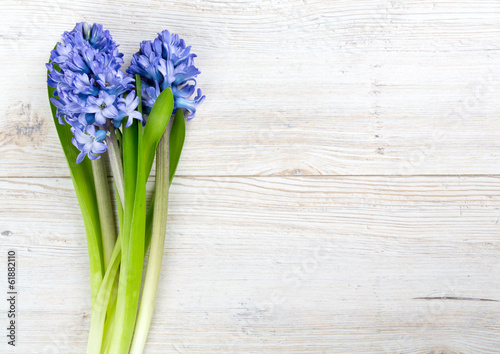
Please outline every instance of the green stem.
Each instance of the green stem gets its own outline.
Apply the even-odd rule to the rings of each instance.
[[[171,185],[179,162],[185,137],[185,132],[186,130],[184,116],[182,110],[177,110],[175,116],[168,122],[167,129],[169,136],[169,150],[168,154],[169,166],[169,186]],[[153,194],[146,217],[146,232],[145,249],[146,253],[149,247],[151,239],[154,206],[155,192]]]
[[[116,315],[116,308],[118,288],[118,278],[117,276],[113,284],[111,297],[108,304],[107,310],[106,317],[103,330],[103,337],[101,349],[100,353],[107,353],[108,351]],[[124,229],[123,228],[123,207],[121,203],[119,197],[116,201],[117,203],[118,219],[120,230]],[[118,258],[118,262],[121,262],[121,254],[117,256]],[[118,195],[118,193],[115,186],[115,195]]]
[[[123,230],[121,239],[122,255],[119,280],[115,322],[109,345],[109,352],[115,354],[127,354],[131,344],[137,313],[142,276],[142,270],[144,258],[144,249],[146,221],[146,185],[147,177],[145,173],[145,167],[143,149],[143,125],[135,121],[132,125],[123,130],[123,140],[124,181],[125,187]],[[140,93],[140,78],[136,75],[136,92]]]
[[[100,221],[104,259],[104,265],[106,269],[111,257],[116,240],[116,232],[108,182],[106,170],[103,157],[92,161],[92,169],[94,178]]]
[[[163,254],[167,221],[169,178],[169,164],[168,149],[169,145],[168,132],[167,130],[159,142],[156,154],[156,199],[154,205],[154,213],[152,230],[151,245],[147,265],[147,270],[143,290],[134,336],[130,353],[133,354],[139,354],[143,352],[147,338],[152,318]]]
[[[91,354],[100,353],[103,340],[104,327],[108,305],[112,294],[113,294],[113,285],[115,282],[120,264],[121,246],[120,242],[117,242],[112,254],[108,268],[102,282],[94,304],[92,307],[91,318],[91,323],[87,350],[87,354]]]
[[[108,305],[107,313],[103,331],[103,340],[101,348],[101,353],[107,353],[108,350],[115,321],[116,313],[117,294],[118,288],[118,277],[113,285],[113,289],[110,301]]]
[[[110,129],[110,135],[106,139],[108,147],[108,155],[110,160],[110,164],[112,172],[115,182],[117,191],[122,205],[124,205],[124,178],[123,165],[120,148],[118,144],[114,129],[112,126]]]
[[[168,164],[169,174],[169,179],[168,184],[171,185],[175,171],[179,161],[185,136],[185,124],[184,117],[181,110],[178,110],[173,120],[173,126],[170,122],[167,127],[167,131],[169,134]],[[104,334],[103,343],[101,349],[101,353],[110,353],[110,342],[112,330],[112,326],[116,326],[116,304],[117,306],[116,292],[117,282],[115,282],[113,294],[109,303],[104,328]],[[144,257],[147,252],[151,239],[153,225],[154,207],[154,195],[150,204],[146,219],[146,236],[144,252]],[[119,199],[117,199],[120,230],[123,228],[123,210]],[[154,272],[148,264],[148,273],[153,274]],[[160,247],[153,245],[153,249],[159,249],[163,250],[163,245]],[[157,217],[163,214],[156,212]],[[162,169],[159,165],[158,171]],[[138,328],[143,326],[138,324]],[[135,330],[140,332],[140,329]],[[140,317],[144,316],[139,314]],[[134,341],[138,342],[135,338]]]

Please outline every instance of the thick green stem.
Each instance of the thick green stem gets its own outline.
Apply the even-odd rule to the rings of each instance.
[[[110,129],[110,135],[106,139],[108,147],[108,153],[110,164],[116,187],[121,204],[124,205],[124,177],[123,164],[120,150],[115,133],[114,129],[112,126]]]
[[[117,297],[118,287],[118,277],[113,286],[113,290],[110,301],[108,305],[107,313],[106,315],[106,319],[103,331],[103,340],[101,349],[101,353],[107,353],[108,351],[114,324],[115,324],[116,310]]]
[[[113,285],[111,297],[108,304],[106,312],[106,317],[103,330],[103,336],[101,349],[100,353],[107,353],[108,351],[114,324],[115,324],[116,310],[117,297],[118,289],[118,278],[117,276]],[[123,228],[123,207],[121,203],[119,197],[116,201],[117,203],[118,219],[120,230],[124,229]],[[121,254],[117,256],[119,262],[121,262]],[[118,193],[115,186],[115,195],[118,195]]]
[[[91,318],[91,323],[87,350],[87,354],[91,354],[100,353],[103,340],[104,327],[108,306],[111,296],[113,293],[113,285],[115,282],[118,272],[121,256],[121,244],[118,242],[114,248],[108,268],[102,282],[94,304],[92,307]]]
[[[156,154],[156,186],[152,232],[151,245],[148,258],[147,269],[139,311],[136,327],[130,352],[132,354],[140,354],[143,352],[152,318],[159,278],[163,254],[164,245],[167,220],[168,202],[169,178],[169,161],[168,152],[169,142],[167,130],[159,142]]]
[[[144,257],[144,249],[146,221],[146,186],[147,176],[145,172],[143,145],[143,130],[142,125],[136,121],[124,130],[123,137],[124,183],[125,187],[123,230],[121,239],[122,255],[121,259],[115,322],[109,345],[109,352],[115,354],[127,354],[130,347],[137,315]],[[140,78],[136,74],[136,92],[140,92]]]
[[[109,261],[111,257],[116,240],[116,232],[112,206],[106,170],[103,158],[100,158],[92,161],[92,167],[96,191],[97,200],[100,220],[105,268],[107,268]]]

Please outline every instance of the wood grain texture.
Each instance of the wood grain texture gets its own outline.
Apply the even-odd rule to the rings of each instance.
[[[5,264],[7,249],[18,251],[19,327],[17,353],[84,353],[90,319],[88,259],[83,225],[67,168],[50,115],[46,94],[44,62],[61,33],[81,21],[104,23],[125,55],[126,67],[139,42],[166,28],[181,35],[193,47],[201,73],[198,83],[208,98],[189,125],[185,146],[170,199],[168,234],[156,311],[145,353],[500,353],[500,119],[500,1],[360,0],[118,1],[4,0],[0,2],[0,65],[3,69],[0,90],[0,264]],[[13,352],[1,340],[0,353]],[[0,279],[6,279],[5,267],[0,266]],[[3,314],[8,303],[1,301],[0,310]]]
[[[500,94],[500,4],[496,1],[327,1],[323,0],[291,1],[276,0],[227,2],[204,0],[185,2],[136,1],[76,2],[30,0],[21,2],[2,1],[2,12],[9,15],[2,20],[0,65],[5,68],[0,95],[1,124],[0,151],[4,162],[0,168],[0,176],[68,176],[67,170],[55,136],[45,93],[44,66],[50,50],[62,32],[81,20],[104,23],[119,43],[128,63],[140,40],[153,38],[155,33],[167,27],[186,39],[198,55],[196,62],[202,72],[198,82],[208,97],[196,119],[190,122],[185,152],[178,172],[182,175],[332,175],[499,174],[500,108],[497,98]]]
[[[200,353],[217,352],[240,353],[280,352],[287,353],[494,353],[500,346],[500,308],[499,257],[500,179],[485,177],[291,177],[216,178],[176,178],[171,191],[168,233],[156,312],[146,353]],[[18,251],[21,333],[19,350],[24,353],[39,353],[41,348],[56,348],[50,352],[71,353],[84,351],[89,319],[88,263],[83,228],[70,179],[7,178],[0,180],[0,221],[3,247]]]

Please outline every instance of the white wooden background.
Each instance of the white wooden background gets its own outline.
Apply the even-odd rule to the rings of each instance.
[[[0,353],[81,353],[85,352],[90,306],[87,251],[84,230],[65,160],[56,137],[47,102],[44,64],[59,35],[81,21],[102,23],[109,29],[129,61],[141,41],[166,28],[181,35],[193,47],[201,73],[199,84],[208,98],[189,125],[185,148],[171,194],[168,232],[159,295],[146,353],[500,353],[500,2],[496,0],[355,0],[122,1],[2,0],[0,4],[0,245],[1,291],[6,291],[6,253],[10,248],[18,253],[18,347],[11,350],[1,329]],[[7,327],[6,302],[1,301],[0,328]]]

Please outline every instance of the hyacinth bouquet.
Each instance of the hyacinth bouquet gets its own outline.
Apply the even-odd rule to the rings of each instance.
[[[183,40],[165,30],[152,41],[143,41],[125,73],[121,69],[124,60],[109,32],[98,24],[78,23],[73,30],[63,34],[62,39],[51,52],[48,65],[48,94],[55,125],[69,168],[85,226],[89,254],[91,297],[91,320],[87,353],[143,353],[152,317],[162,259],[167,220],[168,190],[179,161],[186,131],[185,114],[188,121],[195,116],[197,106],[206,98],[196,86],[196,76],[201,73],[194,65],[195,55]],[[148,206],[146,199],[146,184],[156,157],[155,193]],[[144,283],[141,290],[146,253],[148,255]],[[108,175],[112,175],[111,189],[108,183]]]

